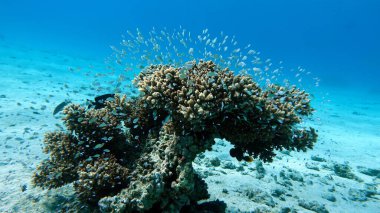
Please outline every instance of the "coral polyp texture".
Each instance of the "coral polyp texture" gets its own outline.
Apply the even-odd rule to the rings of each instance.
[[[313,111],[310,105],[309,94],[295,87],[284,87],[277,85],[270,85],[263,89],[248,75],[235,75],[231,70],[219,68],[211,61],[197,63],[193,61],[187,63],[182,67],[174,67],[167,65],[152,65],[143,70],[133,81],[140,91],[139,97],[128,98],[122,95],[115,95],[114,99],[106,102],[104,107],[99,109],[88,109],[79,105],[71,104],[64,109],[66,130],[47,133],[45,137],[45,152],[50,154],[49,158],[41,163],[34,175],[33,181],[35,185],[45,188],[56,188],[72,182],[80,200],[106,212],[162,211],[173,212],[194,208],[199,200],[208,199],[207,185],[194,170],[192,164],[197,155],[211,149],[215,138],[225,138],[235,146],[230,151],[230,155],[242,161],[247,155],[270,162],[275,155],[274,151],[282,149],[304,151],[308,148],[312,148],[317,139],[316,131],[312,128],[303,128],[299,127],[303,117],[311,115]]]

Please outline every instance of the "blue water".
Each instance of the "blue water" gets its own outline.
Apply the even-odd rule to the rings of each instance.
[[[2,93],[9,97],[14,88],[7,90],[8,85],[14,82],[21,83],[19,88],[24,87],[17,73],[4,71],[9,67],[17,67],[20,73],[24,72],[23,67],[28,67],[23,58],[30,60],[31,64],[41,59],[41,65],[35,66],[36,74],[48,75],[50,63],[56,63],[65,68],[59,70],[56,65],[51,71],[55,76],[55,68],[61,72],[69,67],[85,67],[88,59],[88,64],[96,64],[98,72],[102,72],[101,65],[113,52],[110,46],[118,46],[122,39],[121,35],[126,35],[128,30],[135,32],[137,28],[147,35],[153,28],[171,30],[184,28],[196,35],[207,29],[211,35],[219,35],[221,31],[228,35],[235,35],[238,42],[243,47],[249,44],[265,58],[270,58],[276,65],[282,60],[286,77],[292,79],[295,75],[290,70],[300,66],[320,79],[319,87],[315,87],[312,77],[303,81],[304,87],[309,89],[315,96],[316,117],[310,122],[321,130],[321,140],[315,151],[311,151],[312,155],[323,155],[333,162],[349,162],[352,167],[363,166],[379,170],[380,134],[380,82],[380,0],[334,0],[290,0],[286,1],[274,0],[261,1],[257,0],[197,0],[125,1],[119,0],[95,1],[7,0],[0,0],[0,44],[10,49],[1,49],[0,53],[3,78],[10,77],[1,83]],[[346,182],[347,190],[338,191],[344,194],[335,204],[325,200],[321,201],[332,212],[380,212],[379,193],[370,198],[369,211],[366,211],[366,203],[358,202],[353,205],[358,209],[349,209],[348,188],[363,188],[365,183],[379,186],[379,176],[365,179],[363,185]],[[8,113],[23,113],[1,102],[3,106],[1,115],[10,120],[0,121],[2,140],[13,133],[20,134],[21,130],[5,129],[6,125],[12,124]],[[55,90],[56,99],[52,100],[56,104],[66,98],[87,98],[82,94],[60,94]],[[20,96],[30,101],[34,100],[32,94],[20,92]],[[75,76],[67,75],[69,80],[75,83]],[[46,117],[44,122],[52,123],[51,118]],[[0,210],[8,210],[13,207],[6,206]],[[14,64],[9,58],[18,58]],[[31,172],[23,176],[26,181]],[[40,153],[40,149],[35,148],[33,152]],[[306,193],[310,192],[316,189],[305,189]],[[82,76],[80,82],[88,81]],[[37,67],[44,67],[43,72]],[[36,79],[35,84],[42,83]],[[15,195],[7,201],[14,200]],[[57,81],[65,77],[57,77]],[[298,154],[299,159],[305,158]],[[79,62],[74,59],[83,60]]]
[[[282,1],[271,0],[267,1],[245,0],[239,2],[214,0],[204,1],[114,1],[76,1],[70,0],[59,3],[52,1],[2,0],[0,10],[0,34],[9,40],[13,40],[33,46],[37,45],[43,47],[85,55],[89,54],[102,58],[109,53],[108,45],[117,44],[120,40],[120,35],[128,29],[134,29],[138,27],[142,30],[149,30],[153,27],[177,28],[179,24],[193,32],[199,32],[205,28],[209,28],[210,32],[215,33],[222,31],[231,35],[236,35],[241,43],[252,43],[257,50],[261,51],[264,55],[277,61],[282,60],[292,66],[301,65],[311,71],[318,74],[326,84],[337,86],[356,87],[379,90],[378,82],[380,70],[380,12],[380,2],[375,0],[353,1],[330,1],[326,0],[316,1],[304,1],[300,0]]]

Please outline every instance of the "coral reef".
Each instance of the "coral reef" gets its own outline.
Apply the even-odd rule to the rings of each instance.
[[[249,75],[235,75],[231,70],[218,68],[213,62],[187,62],[184,67],[174,67],[167,65],[153,65],[147,68],[136,77],[134,82],[141,94],[133,99],[116,94],[113,100],[106,101],[103,108],[95,109],[87,109],[79,105],[72,104],[64,108],[64,122],[67,130],[63,132],[57,131],[45,135],[45,152],[51,156],[38,167],[33,179],[34,185],[46,188],[54,188],[73,182],[76,191],[83,202],[89,203],[106,212],[161,211],[172,212],[196,210],[197,201],[208,198],[207,185],[194,171],[192,163],[196,156],[208,149],[214,144],[214,139],[219,137],[226,138],[235,146],[229,153],[240,161],[250,156],[266,161],[271,161],[275,155],[274,151],[281,149],[303,151],[312,147],[318,136],[313,128],[308,129],[297,127],[303,116],[311,115],[313,110],[307,93],[294,87],[284,87],[277,85],[270,85],[263,90]],[[220,213],[224,211],[225,207],[222,202],[215,202],[209,206],[218,205]]]

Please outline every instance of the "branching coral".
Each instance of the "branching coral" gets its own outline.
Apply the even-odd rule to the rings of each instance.
[[[117,192],[117,189],[123,188],[127,186],[129,181],[127,180],[128,176],[128,169],[124,167],[118,163],[114,156],[105,154],[104,156],[99,157],[96,161],[92,161],[86,162],[79,167],[78,174],[79,176],[77,181],[74,184],[77,191],[80,192],[79,197],[88,202],[97,202],[101,198],[108,195],[112,195],[113,193]]]
[[[78,105],[70,105],[64,109],[67,132],[58,132],[48,133],[45,138],[46,152],[50,153],[50,158],[46,160],[38,167],[34,177],[35,185],[50,188],[58,187],[72,182],[81,199],[85,202],[96,204],[103,211],[123,212],[157,210],[162,211],[179,211],[186,206],[195,204],[200,200],[208,198],[207,185],[193,170],[192,163],[196,156],[212,146],[216,137],[224,137],[235,146],[229,153],[240,161],[249,154],[266,161],[271,161],[274,156],[274,150],[283,149],[303,151],[313,146],[317,138],[316,130],[312,129],[296,128],[304,116],[312,115],[312,110],[308,94],[294,87],[288,88],[272,84],[263,90],[250,76],[236,75],[227,69],[220,69],[211,61],[198,63],[194,62],[187,62],[184,67],[173,67],[166,65],[156,65],[148,67],[136,77],[135,82],[141,93],[139,97],[127,99],[123,96],[115,95],[115,100],[106,102],[105,107],[100,109],[86,109]]]

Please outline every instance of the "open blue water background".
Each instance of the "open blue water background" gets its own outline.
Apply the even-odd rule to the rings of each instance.
[[[225,0],[189,1],[180,0],[144,1],[123,1],[119,0],[99,1],[82,1],[72,0],[60,1],[38,0],[34,1],[20,0],[1,0],[0,5],[0,38],[31,47],[41,48],[83,56],[93,57],[101,60],[111,53],[109,45],[118,44],[123,33],[128,29],[133,30],[137,27],[144,31],[148,31],[153,27],[177,28],[181,25],[196,34],[206,27],[212,33],[224,32],[231,35],[236,35],[237,39],[241,44],[252,43],[254,48],[261,51],[263,55],[276,61],[282,60],[290,67],[302,66],[322,79],[321,85],[337,88],[358,89],[368,92],[375,93],[380,92],[380,12],[380,1],[372,0],[357,1],[353,0],[312,0],[308,1],[298,0],[279,1],[273,0],[260,1],[256,0],[229,1]]]

